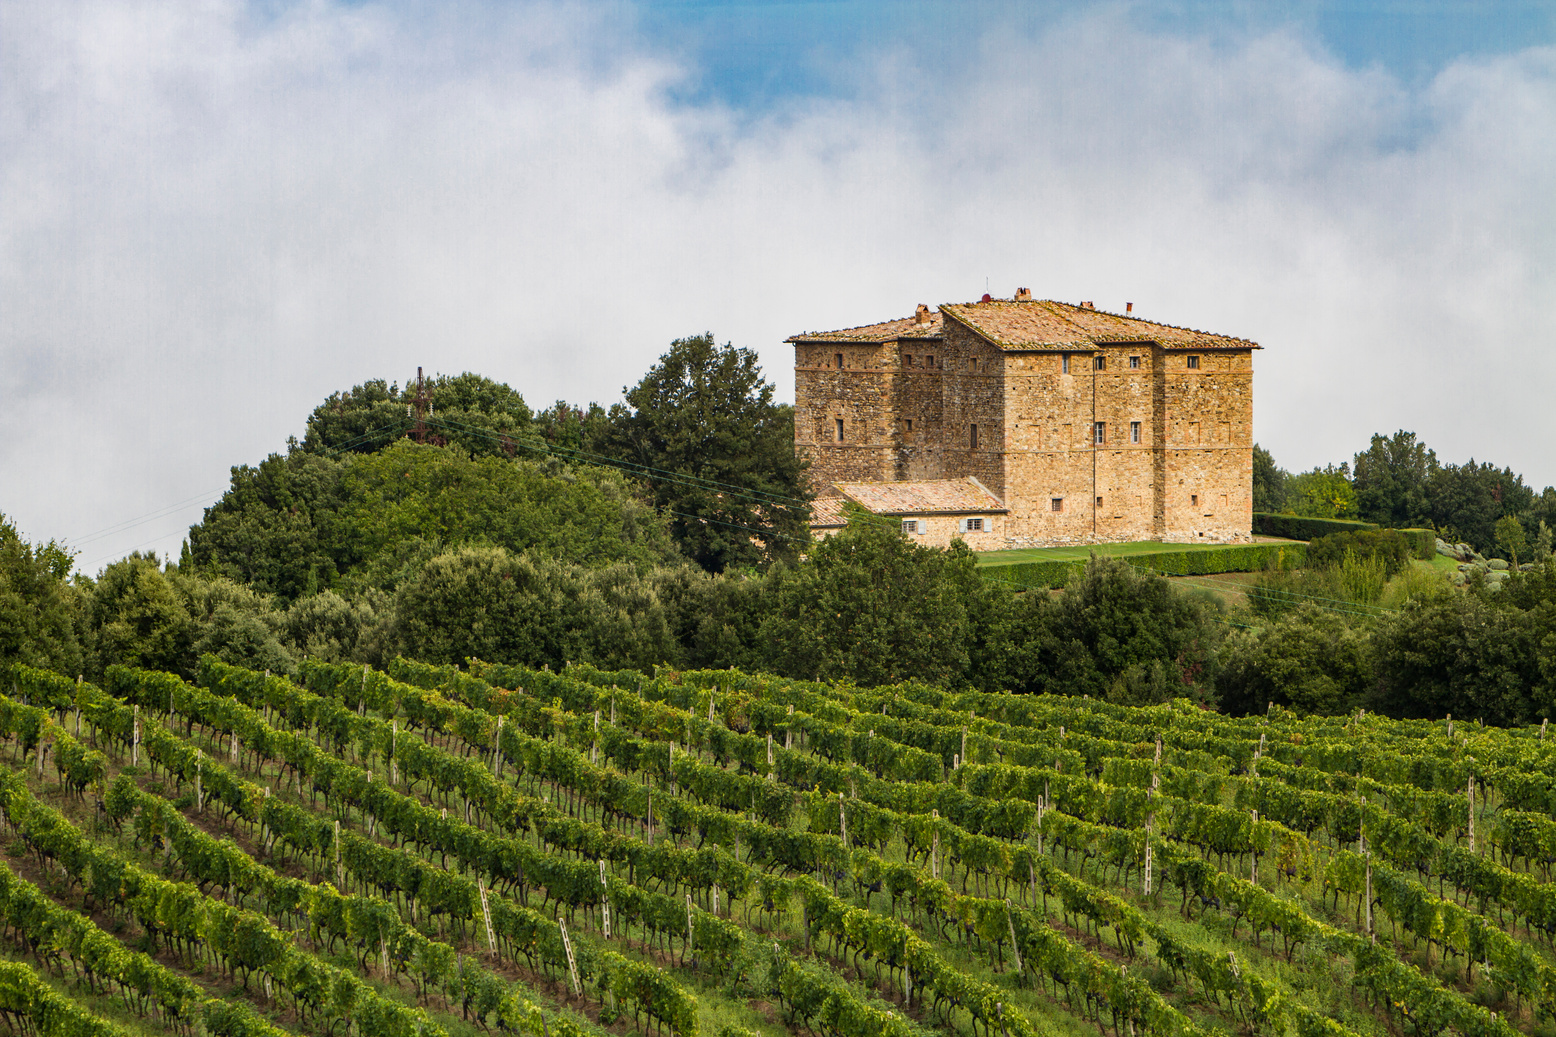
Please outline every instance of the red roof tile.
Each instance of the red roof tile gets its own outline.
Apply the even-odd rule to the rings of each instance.
[[[941,305],[940,312],[973,330],[994,344],[1006,349],[1087,348],[1109,343],[1154,342],[1168,349],[1259,348],[1249,340],[1161,324],[1127,316],[1049,300],[994,300],[987,302]]]
[[[904,339],[940,338],[942,333],[942,318],[938,312],[930,312],[928,324],[918,324],[915,317],[908,317],[856,328],[825,332],[810,332],[798,334],[785,340],[790,343],[805,342],[885,342]]]
[[[845,509],[845,499],[840,497],[818,498],[812,501],[812,513],[810,524],[813,528],[843,527],[847,525],[847,517]]]
[[[956,479],[910,482],[855,482],[834,484],[841,493],[869,511],[882,515],[1004,513],[1009,509],[974,477]]]

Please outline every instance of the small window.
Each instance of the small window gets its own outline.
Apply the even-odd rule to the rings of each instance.
[[[974,532],[983,530],[983,518],[980,517],[976,518],[967,518],[965,524],[966,531]]]
[[[1140,356],[1134,355],[1129,357],[1129,369],[1140,369]]]
[[[1186,365],[1188,369],[1199,369],[1200,365],[1200,357],[1196,355],[1191,355],[1186,358]]]
[[[978,449],[978,428],[977,424],[970,424],[970,449]]]
[[[933,369],[935,366],[935,357],[932,355],[926,355],[926,367]]]
[[[909,433],[913,431],[913,419],[909,418],[906,421],[906,429]]]
[[[903,365],[906,367],[913,367],[913,355],[909,354],[905,354],[903,360]]]
[[[1050,509],[1053,512],[1061,512],[1063,509],[1063,498],[1052,498]]]
[[[1141,442],[1141,421],[1132,421],[1130,424],[1130,442],[1137,444]]]
[[[1070,358],[1068,354],[1061,356],[1061,374],[1070,374]]]
[[[838,418],[835,420],[836,442],[844,442],[844,419]]]
[[[1104,505],[1104,499],[1101,495],[1096,498],[1096,508],[1099,510],[1103,509]]]
[[[1106,443],[1106,422],[1094,422],[1094,442],[1097,446]]]
[[[917,520],[903,520],[901,524],[901,531],[905,534],[917,534],[919,531],[919,524]]]
[[[1106,369],[1106,361],[1105,356],[1101,355],[1094,356],[1094,370],[1098,371],[1102,371]]]
[[[844,358],[843,354],[839,353],[835,355],[835,359],[836,369],[842,370],[844,365]]]
[[[1198,506],[1198,498],[1197,494],[1191,494],[1191,506]]]

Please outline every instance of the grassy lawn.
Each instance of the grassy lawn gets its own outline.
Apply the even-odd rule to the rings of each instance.
[[[977,566],[994,566],[1043,561],[1085,561],[1092,552],[1107,556],[1124,557],[1144,554],[1183,551],[1212,551],[1246,547],[1242,544],[1169,543],[1155,541],[1139,541],[1135,542],[1005,550],[978,553]],[[1260,542],[1281,543],[1303,543],[1300,541],[1284,541],[1273,538],[1260,537]]]

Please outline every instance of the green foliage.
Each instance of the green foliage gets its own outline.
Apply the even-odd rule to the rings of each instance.
[[[456,376],[436,375],[424,384],[431,405],[424,411],[423,441],[432,445],[458,444],[464,454],[508,456],[534,449],[537,444],[531,425],[531,413],[520,394],[506,385],[468,372]],[[310,415],[301,450],[333,458],[344,452],[373,453],[399,438],[414,434],[408,409],[418,392],[415,383],[409,380],[404,388],[378,379],[333,394]]]
[[[677,340],[637,386],[624,389],[626,403],[612,408],[601,450],[640,473],[652,488],[652,501],[668,517],[674,538],[684,553],[710,572],[764,566],[775,560],[793,560],[809,541],[810,494],[805,477],[806,464],[795,453],[792,407],[773,402],[773,387],[764,380],[754,351],[716,345],[711,333]]]
[[[80,588],[67,581],[74,563],[70,553],[53,541],[39,547],[25,543],[11,523],[0,514],[0,668],[18,662],[73,673],[83,672],[84,664],[85,602]]]
[[[1416,440],[1415,433],[1399,430],[1390,439],[1374,433],[1368,450],[1355,455],[1353,480],[1358,512],[1366,520],[1390,527],[1423,526],[1432,520],[1427,485],[1439,466],[1434,452]]]
[[[997,607],[1004,596],[978,577],[972,553],[957,540],[948,550],[916,546],[896,529],[872,523],[855,523],[819,543],[805,563],[772,572],[758,638],[771,668],[786,675],[822,679],[849,677],[862,683],[886,683],[911,677],[935,681],[953,680],[966,671],[972,609]]]
[[[1285,510],[1287,505],[1289,473],[1277,466],[1270,452],[1255,443],[1253,450],[1252,481],[1253,498],[1252,503],[1254,512],[1280,512]]]
[[[1416,546],[1410,537],[1392,529],[1376,530],[1367,529],[1352,532],[1334,533],[1314,538],[1307,547],[1306,564],[1314,568],[1329,569],[1340,567],[1348,557],[1354,561],[1380,561],[1386,578],[1391,578],[1407,566]]]
[[[1514,568],[1518,567],[1520,554],[1527,559],[1528,555],[1528,541],[1522,524],[1514,516],[1506,515],[1495,522],[1494,529],[1497,544],[1507,553]]]
[[[1370,691],[1373,675],[1367,635],[1335,613],[1305,604],[1258,631],[1240,631],[1227,640],[1223,654],[1223,664],[1215,682],[1220,708],[1235,715],[1264,712],[1271,702],[1301,714],[1336,715],[1353,711]]]
[[[1030,640],[1020,645],[1013,663],[1012,687],[1027,690],[1106,697],[1120,679],[1118,695],[1131,696],[1151,693],[1154,702],[1173,697],[1204,697],[1214,675],[1217,648],[1223,634],[1215,600],[1181,594],[1163,577],[1139,572],[1126,561],[1094,556],[1058,599],[1038,600],[1042,609]],[[1165,669],[1165,681],[1156,681],[1152,667],[1159,662]]]
[[[1321,518],[1288,514],[1272,514],[1255,511],[1253,515],[1253,532],[1262,535],[1307,541],[1320,536],[1378,528],[1373,523],[1348,520]]]
[[[1343,463],[1338,467],[1331,465],[1294,476],[1288,481],[1288,503],[1299,516],[1336,519],[1353,519],[1357,517],[1357,500],[1347,464]]]
[[[1207,575],[1237,572],[1257,572],[1272,567],[1288,567],[1302,564],[1306,549],[1300,544],[1250,544],[1230,547],[1221,546],[1153,552],[1127,556],[1127,563],[1139,569],[1167,576]],[[982,567],[979,572],[986,578],[1024,588],[1060,588],[1084,571],[1087,563],[1082,561],[1040,561]]]
[[[1531,512],[1536,503],[1536,494],[1523,483],[1522,477],[1505,468],[1499,470],[1487,463],[1478,464],[1472,459],[1465,464],[1441,466],[1431,477],[1428,486],[1432,522],[1439,528],[1451,529],[1483,554],[1492,554],[1496,541],[1495,525],[1498,519],[1507,516],[1519,516]]]
[[[189,673],[194,662],[195,624],[171,575],[164,572],[155,555],[136,553],[106,567],[94,586],[90,604],[91,623],[97,634],[98,669],[117,664]]]

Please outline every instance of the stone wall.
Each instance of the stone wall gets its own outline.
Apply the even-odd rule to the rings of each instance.
[[[810,479],[818,493],[832,483],[844,481],[888,481],[896,478],[897,439],[894,394],[897,371],[895,344],[855,343],[797,344],[795,373],[796,385],[795,430],[797,451],[811,460]],[[838,438],[838,421],[843,422],[842,439]]]
[[[1164,452],[1163,539],[1181,542],[1200,540],[1223,542],[1250,539],[1252,510],[1252,356],[1250,350],[1196,353],[1175,351],[1165,356],[1160,383],[1167,440]],[[1199,356],[1199,369],[1188,368],[1189,357]]]

